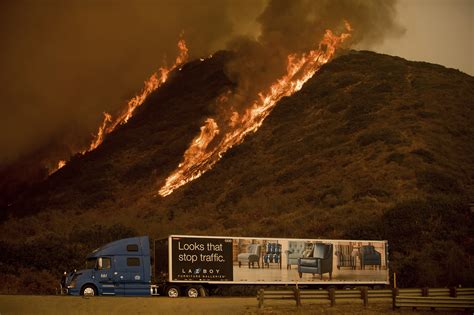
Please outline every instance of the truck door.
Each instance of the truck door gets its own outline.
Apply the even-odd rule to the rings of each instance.
[[[113,295],[120,294],[119,290],[117,290],[115,280],[116,276],[115,265],[112,261],[112,257],[99,257],[97,260],[97,271],[96,276],[98,279],[99,286],[100,286],[99,290],[102,290],[102,295]]]
[[[143,256],[137,256],[123,256],[119,258],[124,261],[120,265],[120,269],[116,271],[121,275],[119,280],[124,289],[124,295],[150,295],[150,286],[149,279],[145,279],[144,273],[144,269]]]

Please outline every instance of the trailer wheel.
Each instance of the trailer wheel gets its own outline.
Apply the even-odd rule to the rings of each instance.
[[[97,294],[97,290],[95,286],[91,284],[85,284],[81,289],[80,294],[83,296],[96,296]]]
[[[178,286],[173,285],[166,287],[166,294],[167,296],[172,298],[176,298],[180,296],[180,290]]]
[[[191,286],[186,289],[186,293],[187,297],[194,298],[200,297],[199,296],[199,291],[200,287],[196,286]]]

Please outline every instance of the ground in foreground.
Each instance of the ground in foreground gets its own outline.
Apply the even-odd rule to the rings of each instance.
[[[321,304],[307,304],[297,309],[292,301],[271,301],[261,311],[257,307],[257,301],[255,297],[237,298],[228,298],[218,297],[193,299],[183,298],[173,299],[161,297],[98,297],[88,298],[65,296],[40,296],[0,295],[0,314],[4,315],[17,314],[158,314],[284,314],[365,314],[369,315],[382,314],[432,314],[432,312],[404,310],[392,311],[390,302],[373,303],[365,308],[359,300],[352,303],[344,303],[331,307],[327,303]],[[464,314],[466,313],[451,311],[446,314]],[[435,311],[437,315],[446,313],[442,311]]]

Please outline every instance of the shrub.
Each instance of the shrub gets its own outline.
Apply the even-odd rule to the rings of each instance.
[[[459,199],[446,196],[439,196],[435,199],[407,201],[397,204],[383,215],[381,224],[384,237],[389,240],[392,260],[392,268],[400,277],[400,286],[440,286],[461,285],[469,286],[474,284],[474,272],[469,265],[469,258],[473,253],[465,236],[474,235],[472,216],[468,207]]]
[[[420,149],[422,148],[411,151],[410,153],[419,157],[425,162],[430,164],[434,162],[435,160],[433,153],[424,149]]]
[[[395,153],[391,153],[386,159],[386,163],[394,162],[400,165],[403,161],[405,157],[405,155],[400,153],[394,152]]]
[[[428,170],[426,171],[420,171],[416,173],[417,183],[421,188],[430,193],[456,194],[463,192],[457,180],[446,174],[440,172],[436,170]]]
[[[373,131],[367,132],[359,136],[357,140],[358,144],[361,146],[365,146],[369,145],[378,141],[382,141],[386,144],[397,144],[401,143],[401,140],[399,134],[392,130],[388,129],[379,129]]]

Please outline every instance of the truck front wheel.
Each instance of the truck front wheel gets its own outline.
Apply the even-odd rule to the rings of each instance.
[[[166,289],[166,293],[168,297],[175,298],[179,297],[180,293],[180,290],[178,286],[171,285],[173,286],[168,286]]]
[[[84,296],[96,296],[97,294],[97,290],[95,286],[90,284],[87,284],[83,286],[81,290],[81,295]]]

